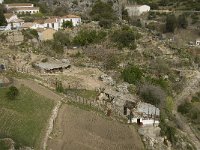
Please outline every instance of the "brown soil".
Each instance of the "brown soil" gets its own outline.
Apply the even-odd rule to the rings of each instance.
[[[48,142],[48,150],[139,150],[144,149],[143,144],[140,137],[134,127],[129,126],[107,118],[103,117],[98,114],[94,112],[87,111],[65,104],[61,107],[54,129],[52,136]]]

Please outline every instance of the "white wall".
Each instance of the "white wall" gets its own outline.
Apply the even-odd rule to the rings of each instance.
[[[135,5],[137,6],[128,6],[124,8],[128,11],[129,16],[138,16],[145,12],[151,11],[150,10],[150,6],[146,5],[139,6]]]
[[[59,22],[56,22],[52,23],[45,23],[44,26],[46,28],[51,28],[57,30],[59,29]],[[54,24],[54,25],[53,26],[53,24]]]
[[[140,118],[139,117],[141,123],[143,123],[143,125],[153,125],[154,123],[154,119],[146,119]],[[138,118],[132,118],[132,123],[137,123],[137,120]],[[157,120],[155,120],[155,124],[157,124],[158,126],[159,122],[158,120]],[[130,123],[130,120],[128,120],[128,123]]]
[[[39,13],[39,10],[16,10],[17,13],[21,14],[25,13],[24,14],[28,13],[27,14],[29,13],[32,14]]]

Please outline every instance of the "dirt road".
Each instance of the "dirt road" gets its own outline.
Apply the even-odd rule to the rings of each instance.
[[[52,137],[48,142],[48,150],[139,150],[144,149],[143,144],[141,141],[140,137],[137,132],[134,128],[130,128],[128,125],[122,124],[116,121],[111,120],[107,118],[104,118],[93,112],[86,111],[66,104],[61,107],[55,126]]]

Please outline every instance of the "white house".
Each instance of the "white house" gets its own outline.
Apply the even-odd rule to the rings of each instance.
[[[39,13],[39,7],[22,7],[18,8],[15,8],[14,11],[15,12],[19,14],[34,14]]]
[[[196,40],[196,46],[200,46],[200,38],[199,38],[197,39]]]
[[[159,120],[160,112],[159,108],[155,107],[155,106],[148,103],[140,102],[139,102],[136,107],[132,110],[131,110],[133,114],[132,118],[130,119],[129,117],[128,123],[135,123],[145,125],[153,125],[153,124],[157,125],[159,124]]]
[[[7,25],[5,29],[6,30],[18,29],[21,28],[24,22],[24,20],[18,18],[16,14],[10,13],[5,13],[4,15],[8,24]]]
[[[125,8],[128,12],[129,16],[139,16],[144,13],[147,12],[151,11],[150,10],[150,6],[146,5],[128,5],[130,6],[126,6]]]
[[[47,28],[51,28],[55,30],[58,30],[60,28],[60,24],[59,19],[55,18],[49,18],[51,19],[46,19],[44,22],[44,27]]]
[[[60,28],[62,28],[62,25],[64,21],[72,21],[73,26],[75,26],[80,25],[81,21],[81,17],[80,16],[72,15],[68,15],[64,16],[59,19],[60,21],[59,20],[60,24]]]
[[[10,4],[5,4],[5,8],[10,11],[11,11],[21,14],[32,14],[39,13],[39,7],[34,7],[34,5],[30,3],[14,3]]]

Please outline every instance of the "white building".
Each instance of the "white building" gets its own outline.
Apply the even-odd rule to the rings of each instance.
[[[129,16],[139,16],[144,13],[147,12],[151,11],[150,10],[150,6],[146,5],[129,5],[131,6],[126,6],[125,8],[128,12]]]
[[[5,29],[6,30],[18,29],[21,28],[24,22],[24,20],[18,18],[16,14],[10,13],[5,13],[4,15],[8,24],[7,25]]]
[[[39,13],[39,7],[22,7],[18,8],[15,8],[14,11],[15,12],[19,14],[34,14]]]
[[[63,17],[61,17],[59,23],[60,21],[60,28],[62,28],[62,25],[64,21],[72,21],[73,26],[75,26],[80,25],[81,21],[81,17],[80,16],[72,15],[67,15]]]
[[[46,19],[44,22],[44,27],[47,28],[51,28],[55,30],[58,30],[60,28],[60,24],[59,19],[55,18],[50,18],[52,19]]]
[[[131,118],[130,120],[129,118],[128,123],[135,123],[145,125],[153,125],[153,124],[157,125],[159,124],[159,120],[160,112],[159,108],[155,107],[155,106],[148,103],[140,102],[139,102],[136,107],[132,110],[133,114],[132,120]]]
[[[32,14],[39,13],[39,7],[34,7],[34,5],[30,3],[14,3],[10,4],[5,4],[5,8],[10,11],[11,11],[21,14]]]
[[[200,46],[200,38],[198,39],[196,39],[196,46]]]

